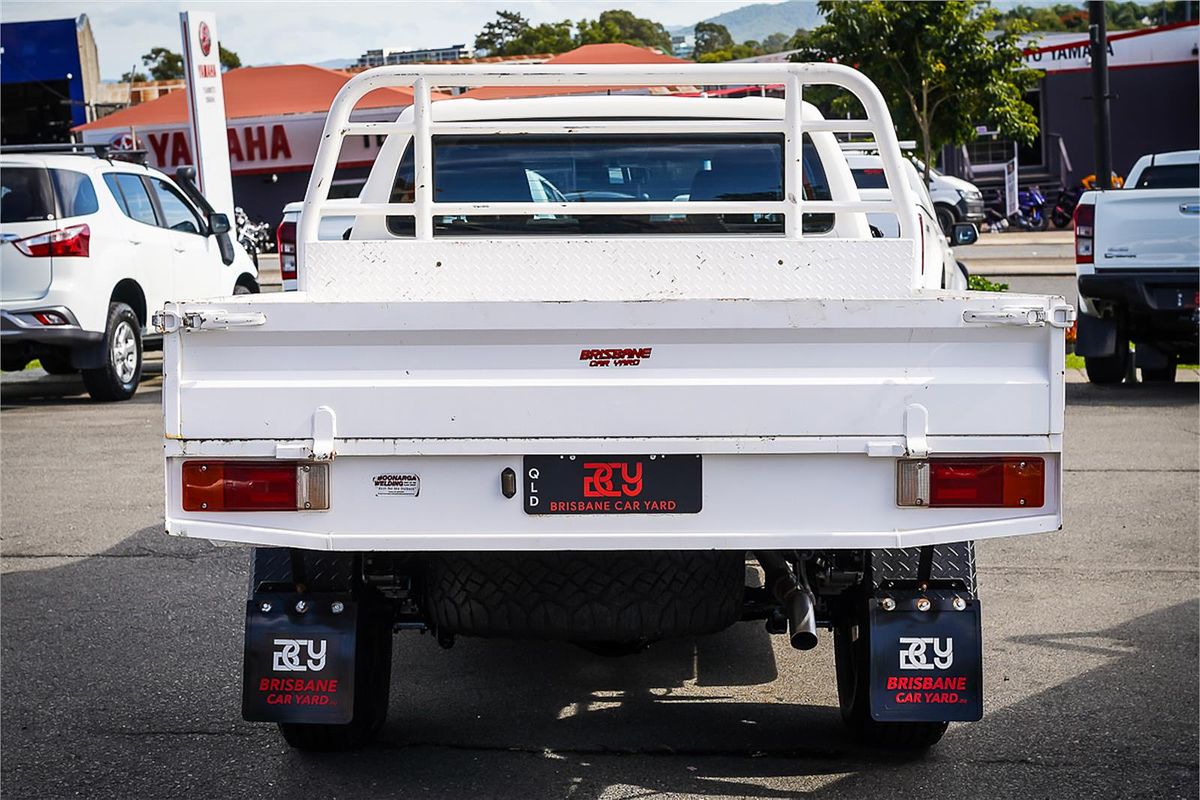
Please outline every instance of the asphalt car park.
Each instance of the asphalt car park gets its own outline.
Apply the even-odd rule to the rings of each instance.
[[[160,378],[152,375],[129,403],[93,405],[67,383],[31,390],[6,382],[0,423],[3,466],[2,710],[6,744],[0,786],[4,797],[568,797],[572,798],[866,796],[987,797],[1194,797],[1197,793],[1197,538],[1198,406],[1196,384],[1068,385],[1064,530],[1058,533],[981,542],[978,548],[984,612],[986,715],[981,723],[953,725],[942,743],[922,758],[906,760],[853,746],[838,720],[829,636],[811,653],[798,653],[755,623],[743,623],[715,636],[659,644],[636,656],[605,660],[571,646],[462,639],[450,651],[411,631],[396,636],[390,719],[378,744],[355,754],[312,756],[289,750],[272,726],[244,723],[239,716],[240,657],[248,552],[162,534]]]

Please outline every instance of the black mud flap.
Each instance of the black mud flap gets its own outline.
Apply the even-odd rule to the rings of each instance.
[[[975,721],[982,718],[982,643],[979,599],[965,597],[966,608],[955,610],[950,599],[934,599],[929,611],[917,611],[916,597],[897,599],[895,610],[886,611],[876,602],[871,602],[869,639],[871,647],[870,680],[871,716],[876,721],[918,722]]]
[[[255,594],[248,602],[245,637],[242,710],[244,720],[265,722],[347,724],[354,715],[354,688],[357,616],[360,609],[350,594],[317,593],[264,592]],[[303,601],[304,612],[296,611],[297,603]]]

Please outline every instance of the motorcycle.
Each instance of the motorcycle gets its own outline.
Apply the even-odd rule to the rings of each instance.
[[[274,240],[268,224],[264,222],[255,223],[250,220],[244,209],[240,207],[235,207],[234,212],[238,241],[250,256],[255,265],[258,266],[258,254],[262,252],[270,252],[274,247]]]
[[[1051,214],[1051,220],[1057,229],[1068,228],[1072,224],[1074,211],[1083,192],[1096,189],[1096,176],[1092,174],[1083,178],[1079,186],[1064,190],[1060,195]],[[1112,188],[1118,189],[1123,187],[1123,178],[1115,173],[1112,173],[1111,182]]]
[[[1037,185],[1018,191],[1018,210],[1014,216],[1014,224],[1027,230],[1042,231],[1048,227],[1048,217],[1046,211],[1046,199]]]

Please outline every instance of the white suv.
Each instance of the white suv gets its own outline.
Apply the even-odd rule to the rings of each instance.
[[[141,378],[143,339],[148,337],[149,316],[169,300],[258,292],[257,271],[247,253],[228,236],[229,219],[213,210],[186,180],[178,183],[155,169],[66,147],[57,150],[27,146],[14,153],[6,147],[0,161],[0,366],[6,371],[22,369],[34,358],[52,375],[80,371],[90,396],[98,400],[122,400],[132,396]]]

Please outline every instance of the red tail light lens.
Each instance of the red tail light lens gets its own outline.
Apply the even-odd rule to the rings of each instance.
[[[277,511],[322,510],[328,508],[328,465],[302,462],[188,461],[182,466],[182,503],[184,511]]]
[[[1074,213],[1075,247],[1076,263],[1085,264],[1094,263],[1094,234],[1095,206],[1091,204],[1078,204]]]
[[[898,469],[898,505],[905,506],[995,508],[1042,508],[1045,503],[1045,461],[1039,457],[1003,457],[999,458],[956,458],[900,461]]]
[[[297,278],[296,243],[296,224],[291,221],[282,221],[277,228],[277,250],[279,254],[281,277],[285,279],[293,279]]]
[[[82,224],[29,237],[13,242],[14,246],[27,257],[88,257],[90,246],[90,229],[88,225]]]

